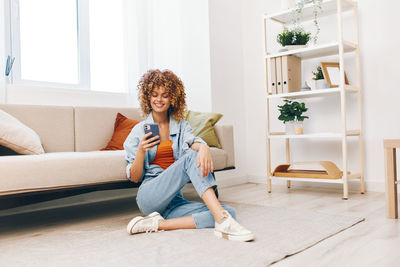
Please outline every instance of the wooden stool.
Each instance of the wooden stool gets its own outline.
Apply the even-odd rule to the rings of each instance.
[[[387,214],[388,218],[397,219],[398,217],[398,210],[397,189],[397,185],[399,182],[397,181],[396,158],[396,148],[400,147],[400,140],[384,140],[385,159],[386,177],[386,194],[387,210]]]

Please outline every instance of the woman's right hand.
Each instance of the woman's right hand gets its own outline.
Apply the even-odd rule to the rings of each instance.
[[[146,134],[145,134],[141,140],[138,149],[141,151],[145,152],[149,150],[159,143],[160,143],[160,140],[158,135],[153,137],[149,139],[147,139],[152,133],[150,132]]]

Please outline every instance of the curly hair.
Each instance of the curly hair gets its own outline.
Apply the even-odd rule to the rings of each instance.
[[[172,71],[168,70],[161,71],[158,69],[153,70],[148,70],[142,77],[137,87],[139,93],[138,95],[138,99],[140,103],[141,110],[143,115],[148,115],[152,110],[150,102],[151,93],[155,88],[162,87],[166,90],[171,100],[171,104],[169,108],[169,115],[171,115],[178,121],[184,118],[186,107],[186,96],[183,83],[179,77],[175,75]]]

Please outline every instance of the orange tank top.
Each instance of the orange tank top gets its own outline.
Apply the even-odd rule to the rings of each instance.
[[[159,166],[163,169],[165,170],[167,168],[175,162],[174,155],[173,157],[172,141],[170,140],[168,141],[160,142],[159,146],[158,144],[156,155],[151,163]]]

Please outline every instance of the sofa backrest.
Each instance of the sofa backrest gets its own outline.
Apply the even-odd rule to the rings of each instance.
[[[51,106],[28,105],[8,104],[0,104],[0,109],[1,109],[13,116],[32,129],[39,135],[45,152],[70,152],[74,151],[74,118],[73,114],[74,112],[73,107]]]
[[[140,114],[140,110],[137,108],[118,108],[96,107],[75,107],[74,117],[75,123],[75,151],[79,152],[94,151],[105,147],[112,136],[114,129],[115,120],[118,112],[130,119],[141,121],[143,119]]]

